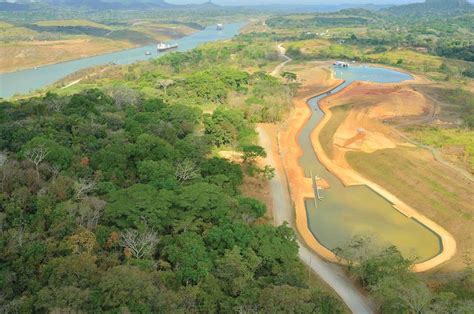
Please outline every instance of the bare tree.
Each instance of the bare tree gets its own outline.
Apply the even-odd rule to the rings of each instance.
[[[108,95],[115,101],[115,105],[119,108],[122,108],[127,105],[131,105],[133,106],[137,105],[140,101],[141,97],[140,93],[136,90],[126,87],[122,86],[120,87],[111,87],[105,90]]]
[[[60,112],[64,106],[65,106],[68,100],[67,98],[59,97],[48,97],[44,100],[46,101],[48,110],[49,110],[53,112]]]
[[[9,191],[10,192],[13,187],[15,182],[17,182],[19,176],[21,175],[22,171],[17,161],[15,160],[7,160],[0,169],[1,171],[1,192],[5,192]]]
[[[158,81],[158,86],[163,89],[164,89],[165,95],[167,95],[167,91],[168,87],[174,85],[175,83],[175,81],[170,79],[163,79]]]
[[[194,162],[188,159],[186,159],[179,162],[177,163],[176,168],[175,175],[177,180],[182,184],[187,181],[191,180],[199,176],[199,172]]]
[[[93,181],[89,181],[85,179],[81,179],[78,181],[74,182],[73,188],[75,193],[75,199],[81,199],[94,189],[97,183]]]
[[[4,192],[4,183],[6,179],[7,172],[4,167],[7,161],[7,155],[3,153],[0,153],[0,161],[1,179],[1,184],[2,188],[1,191]]]
[[[78,224],[89,230],[94,230],[97,226],[98,222],[104,211],[105,205],[106,207],[106,202],[95,197],[87,197],[82,203],[78,205],[77,212],[77,218]]]
[[[22,247],[24,241],[25,231],[25,225],[22,223],[21,223],[16,231],[16,235],[15,235],[17,242],[18,246],[21,247]]]
[[[24,155],[26,159],[35,164],[37,174],[39,180],[40,178],[39,165],[41,164],[50,152],[47,148],[42,145],[38,145],[38,146],[26,151]]]
[[[60,172],[60,166],[59,166],[55,164],[53,166],[52,164],[49,168],[52,174],[52,179],[54,183],[55,180],[58,176]]]
[[[155,231],[146,229],[142,232],[132,229],[128,229],[120,235],[120,245],[129,251],[135,258],[140,259],[144,257],[152,254],[154,249],[159,241],[157,233]]]
[[[0,167],[1,167],[6,163],[7,159],[7,157],[6,153],[0,152]]]

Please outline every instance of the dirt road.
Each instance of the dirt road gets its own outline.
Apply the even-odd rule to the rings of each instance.
[[[292,59],[286,55],[286,49],[281,45],[283,44],[279,44],[278,47],[279,55],[285,59],[285,61],[276,66],[274,70],[271,73],[271,75],[275,77],[279,75],[284,66],[288,63],[292,61]]]
[[[357,287],[348,277],[341,266],[336,265],[326,262],[314,252],[306,247],[302,240],[298,238],[298,243],[300,247],[299,254],[301,260],[307,265],[333,289],[337,293],[352,312],[358,314],[375,313],[374,305]],[[257,129],[259,136],[260,144],[267,152],[266,163],[275,168],[275,176],[270,182],[271,191],[273,198],[273,210],[274,224],[280,225],[286,222],[295,230],[294,221],[294,212],[288,189],[286,175],[283,169],[279,155],[278,150],[276,134],[276,127],[272,125],[259,125]]]

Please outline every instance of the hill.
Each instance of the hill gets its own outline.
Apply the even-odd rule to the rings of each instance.
[[[128,0],[72,0],[50,0],[46,2],[53,4],[60,4],[68,6],[72,6],[87,7],[95,9],[135,9],[157,7],[171,7],[174,6],[162,0],[136,0],[134,1]]]
[[[468,12],[474,12],[474,6],[466,0],[427,0],[423,3],[419,3],[397,6],[391,7],[385,10],[386,12],[397,15],[409,15],[407,16],[420,15],[424,16],[433,15],[439,15],[444,14],[453,15],[464,14]]]
[[[40,0],[38,1],[22,1],[18,3],[0,2],[0,11],[12,11],[25,10],[36,4],[45,4],[55,6],[82,7],[99,10],[131,9],[161,8],[168,8],[175,7],[175,5],[170,4],[163,0]]]

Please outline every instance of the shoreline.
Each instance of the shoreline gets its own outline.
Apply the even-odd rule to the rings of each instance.
[[[109,54],[130,50],[142,48],[157,44],[151,42],[150,43],[142,45],[133,44],[129,47],[124,49],[118,48],[120,49],[113,49],[106,52],[93,54],[76,58],[67,58],[61,61],[57,62],[45,63],[37,66],[29,67],[20,67],[13,70],[4,71],[0,70],[0,75],[16,73],[17,72],[39,69],[48,66],[62,64],[74,61],[78,61],[83,59],[92,58]],[[172,38],[167,39],[167,41],[174,40],[178,40],[183,38],[194,34],[203,30],[196,29],[188,34],[183,34],[183,36]]]
[[[64,60],[58,62],[46,63],[33,67],[21,67],[16,69],[12,71],[4,71],[0,70],[0,75],[9,74],[25,71],[34,70],[49,66],[62,64],[74,61],[78,61],[84,59],[96,57],[109,54],[125,51],[140,48],[148,46],[146,45],[144,46],[136,45],[131,46],[131,47],[123,49],[116,49],[112,50],[102,53],[93,54],[86,56],[84,56],[77,58],[64,59]]]
[[[324,115],[310,135],[313,148],[319,161],[347,187],[361,185],[367,186],[393,204],[394,209],[402,213],[406,216],[417,221],[438,235],[441,241],[442,251],[434,257],[426,261],[418,263],[413,266],[413,271],[422,272],[433,268],[449,260],[456,254],[456,243],[452,235],[439,225],[417,211],[380,186],[368,180],[351,168],[344,168],[333,163],[326,155],[319,141],[319,134],[332,117],[331,111],[325,106],[321,106]],[[311,92],[307,90],[296,95],[293,102],[293,109],[288,120],[297,116],[300,120],[292,124],[297,131],[287,130],[286,135],[286,147],[297,146],[293,158],[288,159],[281,156],[284,165],[287,170],[294,178],[289,180],[291,186],[298,187],[298,183],[306,186],[303,192],[296,192],[292,191],[291,196],[295,205],[296,219],[296,228],[308,246],[330,262],[345,264],[334,253],[319,243],[309,229],[304,198],[314,198],[313,192],[307,189],[311,187],[310,179],[304,178],[303,170],[297,163],[302,151],[297,139],[307,121],[312,116],[307,101],[334,88],[333,87],[321,92]],[[406,82],[412,83],[417,81],[414,75],[414,79]],[[334,80],[333,73],[328,81]],[[312,86],[304,86],[307,88]]]

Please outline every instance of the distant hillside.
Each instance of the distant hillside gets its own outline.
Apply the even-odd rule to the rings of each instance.
[[[153,7],[169,7],[174,6],[162,0],[48,0],[44,2],[46,2],[71,6],[87,7],[97,9],[126,9],[128,8],[133,9]]]
[[[464,14],[468,12],[474,12],[474,5],[470,4],[467,0],[427,0],[423,3],[418,3],[406,5],[396,6],[386,9],[386,12],[397,15],[406,15],[410,16],[417,15],[439,15],[444,14],[452,15],[459,14]]]
[[[157,7],[162,8],[174,7],[174,5],[170,4],[163,0],[39,0],[33,1],[23,0],[16,3],[11,3],[0,1],[0,10],[4,11],[23,10],[27,9],[30,4],[35,4],[39,3],[41,4],[58,5],[70,7],[84,7],[101,10],[106,9],[134,9],[157,8]]]

